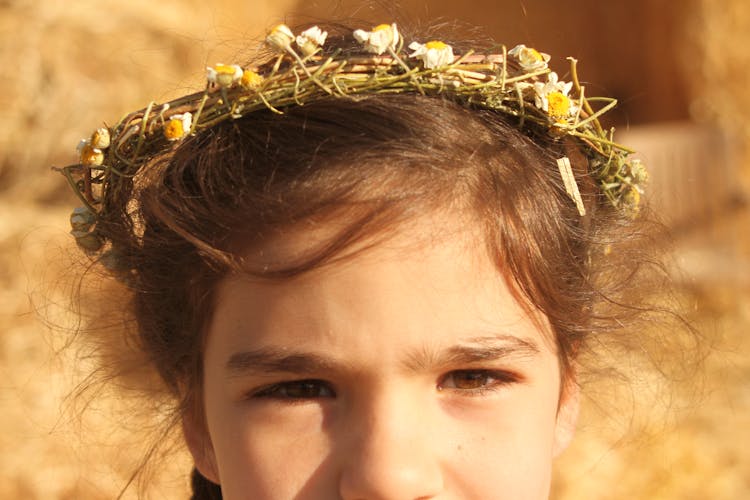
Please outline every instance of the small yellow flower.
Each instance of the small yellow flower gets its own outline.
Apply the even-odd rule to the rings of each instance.
[[[382,24],[375,27],[370,31],[358,29],[353,32],[353,36],[358,42],[363,44],[366,51],[380,55],[384,53],[389,49],[396,51],[400,41],[400,36],[396,24]]]
[[[288,26],[284,24],[279,24],[270,31],[266,38],[266,43],[274,49],[281,52],[286,52],[290,47],[295,38],[294,34]]]
[[[508,54],[517,58],[521,66],[524,70],[531,71],[542,70],[548,68],[548,63],[551,57],[549,54],[539,52],[535,49],[520,44],[509,51]]]
[[[648,172],[646,168],[640,159],[632,159],[629,164],[631,176],[634,183],[638,185],[642,185],[648,182],[649,177]]]
[[[164,127],[164,134],[167,139],[171,141],[175,141],[183,139],[190,131],[192,124],[192,114],[188,112],[185,113],[172,115]]]
[[[251,90],[255,90],[259,88],[263,83],[264,77],[253,70],[248,69],[244,71],[242,77],[240,81],[241,85],[246,88]]]
[[[451,64],[454,59],[453,48],[441,41],[430,41],[425,44],[421,44],[417,42],[412,42],[408,48],[414,51],[409,57],[418,58],[422,61],[425,68],[431,69]]]
[[[83,165],[102,165],[104,160],[104,155],[101,150],[92,146],[90,139],[84,139],[79,142],[77,149],[79,155],[80,163]]]
[[[572,105],[569,97],[558,91],[554,91],[547,94],[548,108],[547,112],[550,116],[556,119],[564,119],[570,115],[570,110]]]
[[[91,146],[98,149],[106,149],[110,144],[110,134],[109,129],[102,127],[94,131],[90,140]]]
[[[241,79],[243,74],[242,68],[238,65],[227,65],[218,63],[211,67],[207,67],[207,78],[209,82],[217,84],[222,87],[229,87]]]
[[[578,111],[578,106],[572,101],[568,95],[572,87],[572,82],[560,82],[556,73],[552,72],[548,74],[548,81],[544,83],[540,82],[534,82],[535,98],[535,102],[536,106],[544,111],[553,120],[558,123],[563,123]]]
[[[641,197],[642,192],[638,187],[634,186],[630,186],[626,193],[623,196],[622,200],[626,207],[630,212],[634,216],[638,214],[640,209]]]
[[[314,26],[306,30],[296,37],[296,43],[303,55],[307,56],[311,55],[317,51],[319,47],[323,46],[326,40],[328,34],[326,31],[322,31],[318,26]]]

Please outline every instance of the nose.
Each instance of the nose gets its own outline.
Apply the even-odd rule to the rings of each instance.
[[[341,499],[348,500],[426,500],[436,498],[444,488],[439,456],[439,438],[430,424],[429,411],[426,406],[404,394],[393,394],[388,397],[382,397],[370,401],[361,408],[353,409],[346,425],[347,445],[342,451],[342,467],[339,486]]]

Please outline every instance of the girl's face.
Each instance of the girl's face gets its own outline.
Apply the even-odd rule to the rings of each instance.
[[[514,299],[477,236],[457,229],[460,223],[454,220],[452,231],[434,235],[435,219],[425,219],[400,230],[395,236],[354,256],[287,281],[261,281],[239,276],[226,278],[219,286],[214,316],[208,328],[204,362],[204,397],[207,428],[186,421],[186,436],[201,473],[221,485],[225,499],[399,499],[546,499],[549,493],[552,458],[564,449],[572,435],[578,401],[573,389],[561,390],[558,359],[544,318],[531,318]],[[286,261],[310,248],[320,233],[299,229],[249,253],[249,263],[262,266]]]

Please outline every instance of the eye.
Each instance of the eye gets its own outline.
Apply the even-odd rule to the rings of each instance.
[[[328,398],[335,397],[335,392],[331,386],[326,382],[319,380],[311,379],[309,380],[301,380],[277,383],[260,389],[252,394],[251,397],[260,398],[290,399],[293,400]]]
[[[519,377],[512,373],[503,371],[485,370],[456,370],[448,373],[439,381],[438,388],[440,390],[449,389],[455,391],[465,392],[470,394],[477,393],[481,394],[487,391],[497,390],[512,383],[519,381]]]

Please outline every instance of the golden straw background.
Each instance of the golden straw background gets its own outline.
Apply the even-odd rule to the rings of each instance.
[[[586,93],[612,95],[622,102],[613,119],[623,141],[640,149],[653,172],[649,197],[669,222],[675,238],[675,273],[689,302],[695,305],[689,315],[713,346],[702,372],[679,382],[682,388],[649,417],[642,403],[618,425],[615,407],[598,408],[596,393],[585,398],[581,426],[575,443],[559,462],[554,499],[750,499],[750,217],[746,204],[750,175],[750,5],[746,0],[688,0],[678,3],[665,0],[471,0],[467,2],[403,2],[403,17],[416,22],[442,16],[485,26],[487,33],[511,46],[522,42],[553,54],[553,68],[566,72],[565,56],[577,56],[582,77],[595,83]],[[48,168],[75,162],[75,145],[94,128],[152,100],[161,101],[202,86],[206,64],[241,61],[243,48],[252,51],[266,28],[277,22],[348,16],[389,23],[394,15],[381,8],[346,1],[162,0],[2,0],[0,4],[0,422],[0,499],[104,499],[116,497],[137,465],[149,437],[139,434],[117,403],[118,396],[105,392],[82,411],[89,399],[68,397],[91,366],[62,347],[76,319],[70,312],[69,258],[74,251],[66,220],[76,202],[62,179]],[[179,449],[155,465],[145,498],[187,498],[188,457]],[[633,397],[653,393],[652,388],[633,384]],[[697,392],[701,398],[678,396]]]

